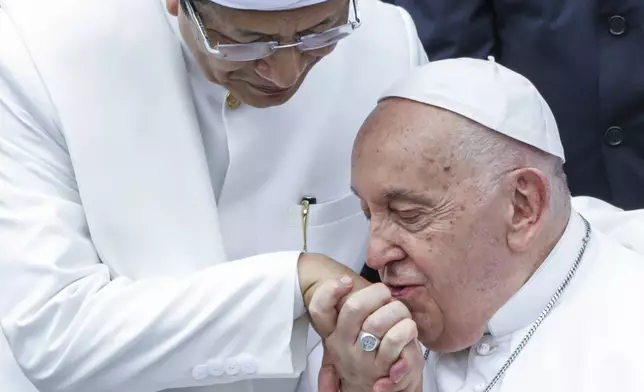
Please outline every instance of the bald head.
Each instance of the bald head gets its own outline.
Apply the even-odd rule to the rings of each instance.
[[[486,322],[510,296],[518,290],[543,260],[565,228],[569,214],[569,198],[559,158],[498,133],[451,111],[401,98],[389,98],[381,102],[363,125],[355,142],[352,163],[352,185],[371,221],[367,264],[380,271],[385,283],[419,286],[419,292],[403,300],[409,307],[419,327],[421,342],[438,351],[459,350],[472,344],[482,335]]]

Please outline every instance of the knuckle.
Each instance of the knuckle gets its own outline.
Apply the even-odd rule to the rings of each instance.
[[[343,306],[343,310],[344,310],[349,314],[353,314],[358,313],[361,309],[362,305],[359,299],[354,296],[353,296],[348,299],[347,300]]]
[[[390,290],[385,284],[381,283],[377,283],[369,287],[372,287],[375,293],[377,293],[379,297],[382,297],[383,299],[387,299],[391,298],[391,292]]]
[[[412,319],[408,318],[400,322],[403,324],[405,333],[407,337],[408,336],[410,341],[418,337],[418,331],[416,323],[412,320]]]
[[[396,330],[390,330],[383,339],[383,345],[395,347],[402,347],[407,344],[405,335]]]
[[[402,302],[398,300],[396,300],[391,303],[392,308],[395,313],[403,318],[411,318],[411,314],[409,310],[406,305]]]
[[[340,287],[340,283],[333,279],[328,279],[321,284],[320,287],[316,293],[318,292],[326,298],[331,297]]]
[[[367,318],[364,322],[362,326],[362,330],[373,334],[377,336],[382,337],[385,331],[381,330],[384,328],[380,325],[382,324],[377,318],[372,315]]]
[[[405,319],[398,323],[395,328],[393,328],[389,331],[385,337],[390,345],[401,348],[401,350],[416,338],[417,334],[417,330],[416,325],[411,319]]]
[[[333,280],[329,282],[326,284],[327,289],[324,293],[328,293],[327,296],[329,300],[336,298],[343,293],[343,287],[340,282],[336,281],[337,280]]]
[[[405,347],[401,353],[401,357],[405,359],[408,363],[415,364],[424,363],[424,358],[422,357],[423,353],[414,341]]]
[[[322,318],[325,312],[324,312],[319,308],[317,304],[311,304],[309,307],[308,312],[311,318],[314,322]]]

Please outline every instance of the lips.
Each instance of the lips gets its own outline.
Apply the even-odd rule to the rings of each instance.
[[[263,92],[267,94],[277,94],[282,93],[289,90],[291,88],[279,88],[275,86],[264,86],[251,84],[252,87],[257,90]]]
[[[414,284],[412,285],[393,285],[387,284],[387,286],[390,290],[393,297],[398,298],[406,297],[412,295],[414,290],[421,287],[421,285]]]

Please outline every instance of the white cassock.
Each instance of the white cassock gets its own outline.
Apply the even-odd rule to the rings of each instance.
[[[596,199],[581,198],[573,201],[596,219],[590,241],[577,271],[555,307],[543,322],[492,391],[497,392],[568,392],[572,391],[595,392],[613,391],[634,392],[644,390],[641,368],[644,342],[641,338],[644,327],[644,256],[629,249],[600,231],[602,227],[610,230],[619,226],[608,222],[613,216],[640,217],[639,230],[633,233],[643,239],[642,212],[624,213],[607,209]],[[425,367],[423,392],[482,392],[497,374],[527,333],[570,270],[579,253],[585,230],[582,218],[574,211],[564,235],[544,263],[527,283],[490,319],[485,336],[471,348],[457,353],[438,355],[431,353]],[[634,247],[641,252],[642,244]]]
[[[0,323],[7,342],[0,336],[0,391],[31,392],[19,369],[43,392],[143,392],[194,387],[191,391],[229,391],[286,392],[295,390],[308,353],[318,342],[314,335],[306,344],[308,325],[303,318],[297,282],[296,262],[303,245],[301,198],[316,197],[308,216],[308,250],[327,254],[360,271],[367,224],[349,187],[350,154],[355,134],[385,88],[413,66],[427,61],[410,16],[401,9],[372,0],[361,0],[362,26],[310,72],[297,95],[283,106],[266,109],[227,106],[223,88],[206,83],[182,46],[174,18],[167,17],[163,0],[0,0]]]

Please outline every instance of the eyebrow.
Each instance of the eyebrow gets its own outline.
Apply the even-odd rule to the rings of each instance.
[[[390,202],[395,201],[406,201],[418,204],[424,204],[422,205],[432,206],[436,204],[434,200],[430,197],[425,194],[406,190],[398,189],[392,189],[382,193],[382,198]],[[361,198],[355,189],[356,188],[351,187],[351,191],[359,198]]]
[[[245,36],[268,36],[271,35],[264,32],[256,31],[248,29],[241,27],[237,27],[233,29],[234,33]],[[330,16],[322,21],[316,25],[301,31],[305,32],[330,23],[334,22],[337,18],[337,16]]]

